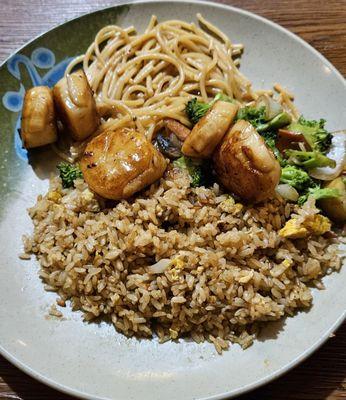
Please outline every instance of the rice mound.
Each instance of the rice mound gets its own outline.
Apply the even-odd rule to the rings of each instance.
[[[28,210],[35,226],[33,235],[24,237],[25,253],[35,253],[41,265],[40,275],[45,283],[45,288],[57,292],[63,302],[70,299],[74,310],[82,310],[88,321],[100,316],[108,315],[117,330],[129,336],[150,337],[156,333],[161,342],[187,335],[197,342],[207,340],[213,343],[220,354],[231,342],[238,342],[244,349],[251,344],[262,321],[277,320],[312,304],[311,286],[324,287],[319,278],[332,271],[340,269],[341,261],[337,253],[338,240],[320,236],[302,240],[282,239],[277,232],[294,213],[298,215],[314,214],[318,212],[311,200],[301,208],[277,198],[253,207],[237,203],[216,184],[211,188],[191,188],[187,176],[170,173],[136,198],[122,201],[108,208],[90,191],[83,180],[76,180],[74,189],[63,189],[59,178],[52,178],[49,191],[45,196],[39,196],[36,205]]]

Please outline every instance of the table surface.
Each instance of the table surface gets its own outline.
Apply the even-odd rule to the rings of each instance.
[[[230,0],[220,0],[220,2],[240,7],[268,18],[276,22],[302,37],[332,62],[342,74],[346,76],[346,0],[340,0]],[[344,324],[326,344],[305,362],[278,380],[256,391],[241,397],[241,400],[337,400],[346,399],[346,324]],[[20,46],[37,35],[64,21],[85,13],[104,7],[116,4],[116,1],[102,0],[0,0],[1,11],[0,20],[0,62]],[[27,376],[0,356],[0,399],[47,400],[67,400],[73,398],[61,394],[39,383]]]

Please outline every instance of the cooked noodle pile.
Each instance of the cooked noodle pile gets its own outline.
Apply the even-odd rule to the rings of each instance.
[[[253,90],[250,82],[238,69],[240,58],[243,48],[243,44],[233,44],[229,38],[216,27],[197,14],[200,27],[180,20],[171,20],[158,23],[156,16],[152,16],[148,26],[143,34],[136,34],[135,27],[122,28],[115,25],[106,26],[98,32],[85,54],[74,59],[67,68],[65,74],[67,78],[72,70],[82,65],[95,96],[98,110],[102,118],[101,128],[95,132],[93,136],[109,128],[133,127],[140,131],[151,141],[156,132],[161,129],[165,118],[174,118],[190,128],[191,124],[185,113],[185,107],[189,98],[196,97],[206,102],[220,92],[232,98],[241,105],[252,105],[261,93],[274,94],[271,90]],[[79,158],[87,142],[73,143],[68,142],[53,147],[59,156],[72,163]],[[279,94],[278,100],[286,111],[295,119],[299,115],[293,104],[293,95],[277,84],[273,87]]]
[[[100,30],[85,54],[75,59],[68,67],[66,75],[78,64],[82,63],[90,84],[95,94],[99,111],[106,121],[107,126],[120,127],[133,124],[150,138],[154,132],[162,126],[162,120],[166,117],[174,118],[189,126],[184,110],[187,98],[196,95],[206,102],[218,92],[222,92],[241,102],[252,100],[254,96],[250,81],[241,74],[237,67],[243,46],[239,44],[234,44],[217,28],[198,15],[198,19],[204,30],[194,24],[173,20],[157,23],[156,16],[152,17],[144,34],[136,35],[134,27],[123,28],[113,25],[107,26]]]

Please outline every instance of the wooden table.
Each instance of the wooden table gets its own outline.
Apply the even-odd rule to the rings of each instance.
[[[332,62],[345,77],[346,73],[346,0],[340,0],[230,0],[221,0],[222,3],[238,6],[266,17],[293,31],[312,45]],[[241,400],[335,400],[346,399],[346,324],[344,324],[328,342],[308,360],[294,370],[278,380],[256,391],[241,397]],[[97,9],[115,4],[117,1],[105,0],[0,0],[0,63],[12,52],[27,41],[42,32],[66,20]],[[47,400],[67,400],[73,398],[61,394],[37,382],[24,374],[0,356],[0,399]]]

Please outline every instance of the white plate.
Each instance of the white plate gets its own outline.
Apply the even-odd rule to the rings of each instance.
[[[229,398],[259,386],[277,377],[296,365],[320,346],[345,318],[346,293],[345,289],[346,269],[325,278],[326,291],[313,290],[313,308],[281,323],[272,324],[254,345],[245,351],[235,344],[221,356],[216,355],[213,346],[209,344],[198,345],[185,340],[159,345],[156,340],[127,339],[105,323],[97,324],[83,323],[80,313],[65,312],[65,321],[47,319],[47,311],[56,298],[54,294],[45,292],[37,274],[37,261],[20,261],[17,256],[22,250],[21,235],[32,230],[32,226],[25,209],[34,203],[35,196],[47,188],[46,174],[19,159],[11,173],[1,177],[1,185],[7,185],[7,195],[3,196],[0,217],[0,322],[0,353],[14,364],[32,376],[59,390],[88,399],[150,400],[157,399],[181,400]],[[179,2],[155,2],[130,5],[120,13],[116,22],[124,26],[134,25],[141,30],[147,23],[152,14],[156,14],[159,20],[177,18],[192,21],[198,11],[223,30],[235,42],[245,43],[245,53],[242,59],[241,71],[253,81],[256,88],[269,88],[277,81],[296,94],[296,104],[306,117],[325,117],[330,130],[346,128],[346,93],[344,79],[328,61],[298,37],[269,21],[245,11],[211,3]],[[95,33],[99,23],[106,24],[115,12],[113,8],[70,22],[46,34],[20,51],[25,53],[39,46],[47,46],[59,37],[63,40],[77,40],[68,34],[73,30],[79,38],[77,27],[94,20],[99,22],[90,25],[90,37]],[[13,153],[12,139],[9,147],[3,146],[0,151],[0,163],[6,164],[8,155]],[[58,59],[74,55],[64,51],[63,44],[57,49]],[[10,122],[13,130],[18,114],[13,114]],[[15,90],[10,84],[7,90]]]

